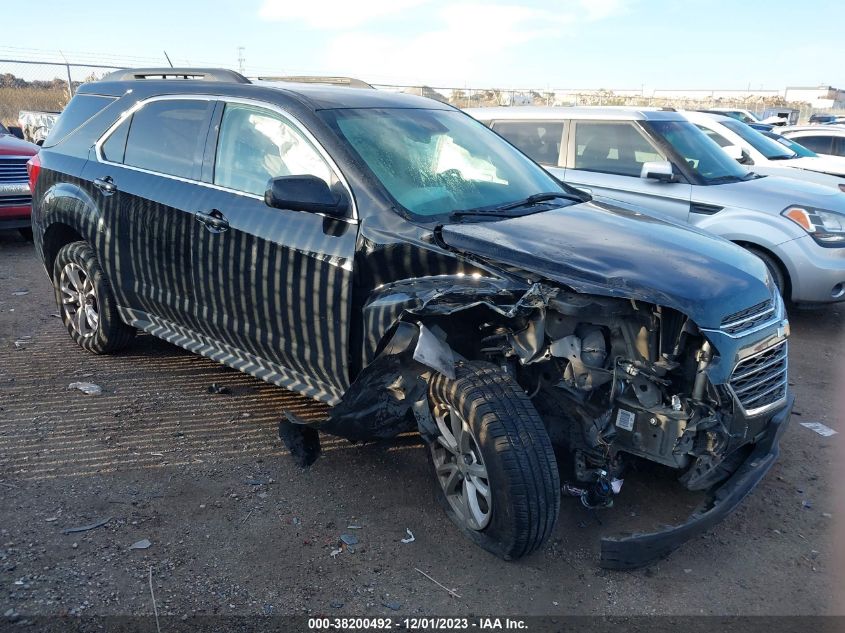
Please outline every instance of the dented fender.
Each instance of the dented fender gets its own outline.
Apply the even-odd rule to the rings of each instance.
[[[402,280],[382,286],[374,291],[363,309],[365,342],[364,347],[365,364],[369,363],[382,350],[393,327],[401,320],[424,321],[426,317],[447,316],[481,306],[501,316],[512,318],[518,315],[525,315],[537,308],[544,308],[557,293],[557,289],[538,283],[531,284],[487,276],[439,275],[428,277]]]
[[[428,378],[434,370],[454,380],[456,361],[462,357],[454,350],[442,329],[425,321],[429,317],[454,315],[479,306],[506,318],[529,315],[532,311],[545,307],[558,290],[539,284],[519,284],[491,277],[470,277],[458,275],[445,275],[433,277],[405,280],[382,286],[375,291],[363,310],[366,338],[364,367],[326,420],[307,424],[311,427],[355,441],[390,438],[402,432],[418,428],[412,409],[426,400]]]

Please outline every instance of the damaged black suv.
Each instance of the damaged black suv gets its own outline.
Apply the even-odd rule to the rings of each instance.
[[[287,411],[279,430],[295,457],[307,465],[319,453],[319,430],[360,442],[417,430],[427,442],[441,500],[451,518],[472,541],[507,559],[535,551],[553,531],[560,507],[561,481],[554,446],[574,457],[565,490],[589,507],[609,506],[627,465],[642,459],[671,468],[688,489],[709,491],[706,502],[686,523],[665,531],[602,541],[602,565],[630,568],[660,557],[728,514],[771,467],[793,403],[787,384],[787,323],[783,303],[760,260],[726,241],[624,207],[600,205],[556,180],[494,132],[450,106],[422,98],[365,89],[248,80],[228,70],[152,69],[119,72],[80,88],[30,167],[35,243],[53,284],[64,325],[77,344],[94,353],[117,352],[140,329],[270,382],[332,405],[326,420],[306,423]]]

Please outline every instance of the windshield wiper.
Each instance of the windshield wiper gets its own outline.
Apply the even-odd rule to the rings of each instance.
[[[706,180],[708,185],[717,184],[730,183],[735,182],[739,182],[747,178],[749,176],[741,177],[730,175],[725,175],[717,177]],[[751,174],[752,172],[748,172]]]
[[[519,208],[525,206],[531,206],[543,202],[549,201],[560,198],[570,200],[576,202],[583,202],[586,200],[578,195],[562,192],[545,192],[532,195],[522,200],[494,207],[496,211],[502,211]]]
[[[525,213],[513,213],[514,210],[522,207],[533,206],[538,204],[556,199],[563,199],[570,200],[577,203],[584,202],[585,198],[577,195],[564,192],[549,192],[534,194],[522,200],[504,204],[493,207],[483,207],[471,209],[454,210],[449,215],[450,220],[468,216],[481,216],[510,218],[528,215]]]
[[[522,216],[528,214],[503,211],[496,209],[489,209],[480,208],[476,209],[456,210],[449,213],[449,219],[453,220],[468,216],[481,216],[505,218],[513,218]]]

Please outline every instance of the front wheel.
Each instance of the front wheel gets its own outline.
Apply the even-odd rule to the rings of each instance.
[[[773,257],[767,253],[759,249],[749,247],[748,250],[762,260],[766,266],[772,279],[778,290],[785,299],[787,299],[787,283],[786,276],[779,262]]]
[[[438,484],[438,494],[451,520],[476,544],[505,559],[519,558],[539,548],[551,534],[558,516],[560,504],[560,482],[553,449],[543,422],[526,394],[512,377],[493,364],[480,362],[458,363],[454,381],[439,374],[430,379],[429,403],[440,434],[430,443],[430,454]]]

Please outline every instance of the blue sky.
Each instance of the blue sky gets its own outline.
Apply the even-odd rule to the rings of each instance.
[[[4,1],[0,57],[57,57],[60,49],[70,59],[141,65],[163,59],[161,51],[166,49],[175,63],[209,63],[237,67],[238,46],[244,46],[247,73],[303,73],[352,75],[372,82],[444,86],[570,88],[766,88],[827,84],[845,88],[845,43],[842,0],[695,1],[679,0],[563,0],[553,1],[403,0],[236,0],[119,2],[98,0],[41,1],[36,4]]]

